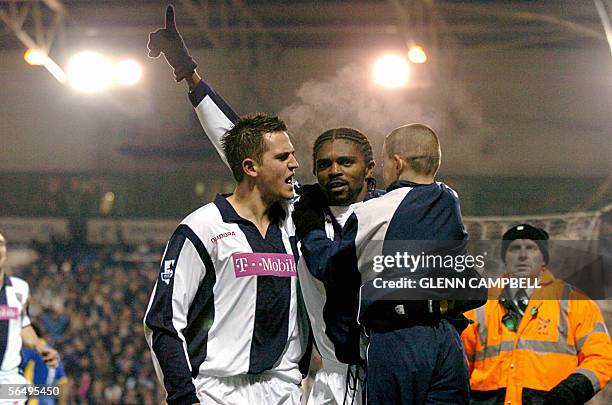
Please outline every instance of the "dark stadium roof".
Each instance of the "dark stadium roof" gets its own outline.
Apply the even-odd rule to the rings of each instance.
[[[394,0],[327,0],[307,1],[237,0],[217,1],[175,0],[178,22],[188,41],[205,47],[231,45],[239,40],[255,44],[263,39],[281,47],[361,47],[393,42],[400,44],[414,35],[435,40],[442,45],[489,49],[543,48],[580,48],[605,45],[605,36],[594,3],[586,0],[542,1],[517,0],[511,1],[486,1],[426,0],[416,1]],[[163,21],[163,10],[168,1],[66,0],[44,0],[48,3],[62,3],[67,11],[67,41],[86,36],[117,38],[123,41],[141,41],[143,36]],[[5,29],[0,32],[0,48],[13,48],[22,46],[12,34]],[[0,8],[6,9],[13,0],[0,0]]]

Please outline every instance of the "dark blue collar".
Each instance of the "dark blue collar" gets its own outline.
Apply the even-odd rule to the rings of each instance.
[[[217,194],[215,198],[214,203],[220,211],[223,221],[227,223],[250,223],[252,222],[241,217],[236,211],[232,205],[225,199],[232,194]],[[271,223],[284,220],[286,215],[281,205],[277,202],[270,207],[269,214],[269,218]]]
[[[430,186],[435,183],[424,184],[411,182],[412,181],[403,180],[399,180],[392,183],[387,187],[386,191],[389,192],[396,189],[404,187],[415,187],[426,186]]]

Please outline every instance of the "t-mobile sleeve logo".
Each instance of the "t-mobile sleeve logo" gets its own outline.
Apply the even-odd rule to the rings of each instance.
[[[236,277],[255,276],[297,277],[295,261],[293,255],[288,254],[268,253],[234,253],[232,256],[234,267]]]
[[[5,320],[18,319],[19,317],[19,312],[18,308],[5,305],[0,305],[0,320]]]

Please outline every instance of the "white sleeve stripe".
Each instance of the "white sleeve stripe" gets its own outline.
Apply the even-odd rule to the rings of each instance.
[[[223,152],[221,141],[224,134],[233,127],[233,123],[213,101],[210,97],[206,96],[196,109],[196,113],[201,124],[205,132],[217,151],[223,162],[229,167],[229,165]]]

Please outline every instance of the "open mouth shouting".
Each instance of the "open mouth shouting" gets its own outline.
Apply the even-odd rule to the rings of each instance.
[[[293,188],[294,178],[294,174],[293,174],[286,178],[284,182],[289,185]]]

